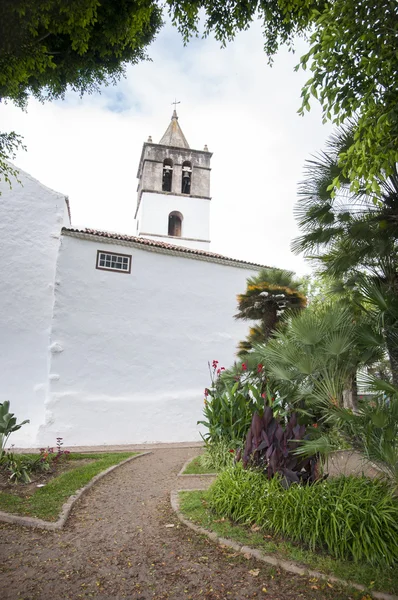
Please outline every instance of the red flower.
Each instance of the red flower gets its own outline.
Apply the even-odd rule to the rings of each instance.
[[[229,452],[230,453],[234,453],[235,452],[234,449],[230,449]]]
[[[212,365],[213,369],[216,369],[219,361],[215,360],[213,360]]]
[[[316,427],[317,429],[318,425],[317,423],[313,423],[312,425],[315,429]]]
[[[225,371],[225,367],[221,367],[220,370],[221,371]]]
[[[205,387],[204,393],[205,397],[207,397],[209,393],[209,390],[206,388]]]
[[[259,365],[258,363],[257,369],[257,373],[260,373],[263,369],[263,365],[261,362]]]
[[[264,394],[263,392],[261,395],[262,398],[265,398],[266,396],[265,392]]]
[[[221,373],[221,369],[217,369],[217,375],[220,375]]]
[[[245,371],[247,370],[247,365],[246,363],[242,363],[242,370]]]

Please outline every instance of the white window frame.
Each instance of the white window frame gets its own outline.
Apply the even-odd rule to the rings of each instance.
[[[112,252],[114,251],[97,250],[96,269],[121,273],[130,274],[131,272],[131,265],[132,255],[123,254]],[[115,265],[122,265],[119,267]]]

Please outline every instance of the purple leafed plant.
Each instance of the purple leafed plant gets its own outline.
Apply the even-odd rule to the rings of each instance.
[[[315,455],[308,457],[297,456],[293,452],[298,446],[300,441],[304,439],[306,432],[305,426],[298,423],[297,413],[293,413],[285,427],[275,418],[271,407],[265,406],[262,418],[257,412],[253,414],[252,422],[246,437],[246,441],[243,452],[238,453],[236,460],[242,459],[244,468],[253,467],[261,468],[269,479],[278,474],[282,477],[282,484],[288,488],[292,483],[307,484],[312,483],[320,478],[319,457]]]

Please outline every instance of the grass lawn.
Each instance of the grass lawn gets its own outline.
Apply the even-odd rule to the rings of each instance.
[[[255,531],[251,528],[233,523],[228,519],[220,519],[213,515],[208,508],[207,499],[208,491],[190,491],[188,492],[180,492],[180,508],[185,517],[208,530],[213,531],[222,537],[228,538],[286,560],[293,560],[311,569],[346,580],[361,584],[367,587],[371,594],[372,589],[392,593],[398,593],[398,576],[397,569],[385,567],[376,567],[366,564],[337,560],[324,553],[319,552],[315,553],[296,545],[269,535],[265,535],[265,531]]]
[[[85,460],[92,460],[87,464],[81,465],[77,463],[75,467],[53,478],[43,487],[36,489],[33,494],[25,497],[20,492],[14,494],[9,491],[0,493],[0,510],[15,514],[39,518],[50,521],[56,520],[64,503],[78,490],[84,486],[96,475],[110,467],[138,453],[130,452],[123,453],[70,454],[68,460],[74,461]]]
[[[183,473],[184,474],[210,474],[208,473],[215,474],[216,472],[217,471],[213,468],[204,468],[201,463],[201,455],[200,455],[196,457],[187,465],[187,466]]]

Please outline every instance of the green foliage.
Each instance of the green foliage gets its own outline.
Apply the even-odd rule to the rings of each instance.
[[[264,532],[256,526],[252,527],[238,524],[225,517],[221,519],[212,511],[208,510],[209,491],[185,491],[180,493],[180,509],[184,516],[196,524],[216,533],[218,537],[234,540],[243,546],[249,546],[281,559],[298,562],[302,566],[321,572],[326,576],[331,576],[363,585],[370,591],[376,590],[398,594],[398,582],[394,567],[388,567],[337,559],[324,552],[316,551],[312,552],[300,544],[290,542],[276,535],[272,536],[268,533],[264,537]],[[335,583],[331,591],[333,600],[339,598]],[[347,588],[342,593],[341,600],[347,600]],[[355,598],[355,593],[349,596]],[[304,597],[307,592],[303,589]]]
[[[238,312],[235,316],[236,319],[259,321],[250,331],[248,338],[239,345],[238,356],[242,358],[252,349],[255,343],[266,342],[275,329],[283,314],[287,311],[296,312],[302,310],[306,305],[306,298],[299,290],[302,284],[294,279],[294,272],[278,269],[264,268],[256,276],[248,278],[246,293],[238,295]]]
[[[285,536],[295,542],[305,543],[311,550],[325,549],[336,558],[358,561],[364,561],[377,565],[392,565],[398,562],[398,547],[396,543],[398,532],[398,502],[388,486],[381,481],[354,477],[341,477],[316,483],[310,486],[294,485],[285,490],[277,478],[268,480],[260,473],[244,469],[238,464],[221,472],[210,491],[210,506],[220,517],[229,517],[235,522],[247,524],[255,524],[266,531]]]
[[[0,100],[12,101],[21,108],[26,108],[28,97],[32,95],[41,101],[63,98],[68,88],[81,94],[99,92],[101,85],[115,84],[124,74],[127,64],[135,64],[147,58],[146,47],[151,43],[162,24],[162,8],[152,0],[69,0],[2,0],[0,26]],[[11,177],[17,177],[17,171],[6,162],[14,157],[16,148],[23,148],[20,136],[12,133],[0,133],[0,173],[9,184]]]
[[[353,144],[339,155],[344,177],[356,180],[353,189],[357,190],[365,179],[369,193],[377,191],[380,174],[392,174],[391,167],[398,161],[398,115],[396,109],[398,101],[397,68],[398,10],[396,2],[389,0],[336,0],[325,4],[325,9],[319,12],[310,41],[311,47],[309,52],[301,58],[300,64],[303,68],[310,67],[311,76],[302,90],[303,102],[301,112],[309,108],[310,95],[317,98],[322,106],[324,121],[329,120],[339,125],[355,115],[359,116]]]
[[[398,389],[389,383],[372,377],[368,377],[363,379],[369,391],[373,393],[372,400],[360,403],[356,413],[340,407],[329,407],[326,416],[328,423],[332,425],[348,443],[368,460],[376,464],[398,490]],[[331,441],[324,435],[319,438],[303,442],[302,446],[296,450],[297,454],[304,456],[318,451],[326,455],[334,449],[328,445]]]
[[[171,16],[187,40],[197,30],[202,8],[205,15],[205,36],[212,32],[223,45],[232,40],[238,32],[247,29],[257,17],[263,25],[266,52],[271,58],[282,44],[293,49],[295,36],[310,34],[310,51],[302,57],[296,69],[309,67],[312,75],[303,88],[301,114],[310,109],[310,100],[312,96],[320,102],[324,118],[339,125],[354,115],[358,114],[358,127],[353,144],[341,154],[342,175],[354,183],[352,188],[356,189],[366,180],[368,190],[377,191],[377,179],[382,173],[391,174],[391,165],[398,161],[398,115],[396,108],[398,101],[398,76],[396,48],[398,32],[397,3],[391,0],[259,0],[252,2],[233,0],[227,3],[217,0],[199,0],[193,3],[186,0],[168,0]],[[339,185],[339,175],[333,185]]]
[[[341,153],[352,145],[355,139],[358,123],[354,119],[347,127],[341,128],[330,139],[326,150],[313,160],[307,161],[306,176],[300,187],[300,196],[296,212],[302,235],[293,242],[293,249],[317,260],[323,275],[337,280],[332,286],[335,292],[340,290],[353,306],[357,305],[357,312],[368,315],[368,320],[378,326],[378,333],[382,335],[387,347],[394,382],[398,385],[398,268],[398,255],[397,251],[398,229],[397,215],[398,207],[398,173],[396,163],[391,164],[388,179],[381,175],[377,178],[378,193],[369,193],[362,185],[354,193],[350,192],[349,178],[344,178],[339,160]],[[333,192],[333,180],[340,178],[340,186],[336,193]]]
[[[207,461],[202,460],[204,457],[204,455],[199,455],[189,462],[183,473],[184,474],[200,474],[217,473],[214,467],[210,465],[210,466],[207,465]]]
[[[204,420],[198,421],[198,424],[204,425],[208,430],[203,437],[207,444],[221,443],[226,442],[231,449],[241,446],[249,428],[253,413],[263,402],[260,389],[248,380],[241,382],[239,375],[234,375],[231,382],[227,379],[223,380],[224,368],[218,368],[218,361],[213,361],[210,371],[212,383],[210,387],[205,389],[205,395],[203,412]],[[247,365],[243,363],[244,368],[241,372],[246,373]]]
[[[123,75],[126,64],[134,64],[146,58],[145,49],[153,39],[162,24],[161,9],[153,0],[70,0],[66,3],[61,0],[18,0],[3,0],[0,30],[0,97],[11,100],[21,107],[25,107],[29,93],[41,100],[63,98],[68,86],[81,94],[97,92],[103,83],[114,83]]]
[[[363,322],[354,315],[350,307],[344,308],[341,304],[325,304],[321,306],[311,306],[300,314],[292,317],[283,329],[276,332],[268,344],[255,346],[254,354],[257,360],[262,362],[267,373],[280,392],[286,395],[293,404],[304,402],[310,417],[316,420],[322,416],[320,399],[325,409],[328,405],[341,405],[344,391],[351,386],[357,370],[362,365],[372,364],[383,355],[383,338],[367,323],[365,327]]]
[[[30,467],[30,461],[26,460],[24,456],[11,453],[3,454],[0,460],[0,470],[4,470],[8,474],[10,482],[17,483],[30,483],[31,481],[30,474],[32,469]]]
[[[29,420],[26,420],[19,424],[18,425],[13,413],[9,412],[10,402],[6,401],[0,404],[0,457],[3,453],[10,434],[20,429],[24,424],[29,423]]]
[[[18,175],[18,170],[7,161],[15,159],[17,150],[21,149],[26,151],[26,147],[23,145],[21,136],[12,131],[8,133],[0,133],[0,181],[2,175],[5,181],[11,188],[11,178],[15,178],[17,182],[19,182]]]
[[[24,497],[16,494],[0,492],[0,509],[13,513],[36,517],[52,521],[56,520],[63,505],[69,497],[86,484],[96,475],[102,471],[134,455],[136,453],[101,453],[99,454],[77,454],[71,455],[71,459],[77,461],[90,459],[94,462],[83,465],[78,465],[73,469],[66,472],[53,479],[43,487],[36,490],[32,496]]]
[[[205,452],[200,457],[200,462],[205,472],[215,471],[217,473],[233,463],[235,455],[235,451],[226,440],[222,440],[215,442],[206,444]]]

